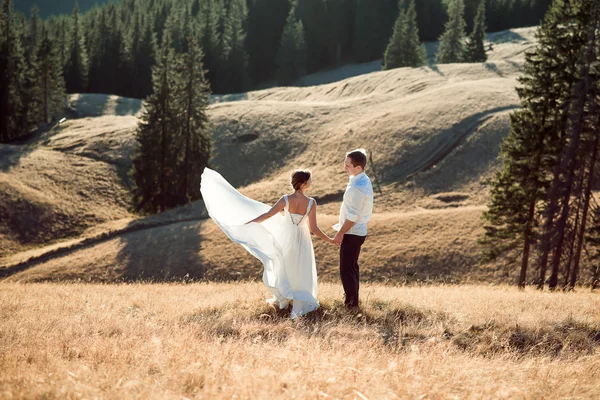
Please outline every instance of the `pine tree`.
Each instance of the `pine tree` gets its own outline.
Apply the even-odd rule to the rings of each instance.
[[[222,8],[221,2],[217,0],[205,0],[200,3],[200,45],[204,54],[204,65],[207,70],[207,77],[214,92],[215,86],[214,82],[217,82],[219,69],[220,65],[219,60],[219,37],[217,29],[219,18]]]
[[[328,20],[328,2],[324,0],[295,0],[296,16],[302,23],[305,34],[306,50],[307,59],[306,64],[306,69],[308,73],[312,73],[329,65],[334,61],[334,44],[332,41],[333,37],[330,24]]]
[[[66,71],[65,71],[67,63],[67,51],[68,47],[67,30],[68,32],[67,25],[67,20],[65,17],[61,17],[60,19],[58,36],[57,37],[58,52],[61,62],[63,69],[63,78]]]
[[[493,184],[489,210],[485,215],[490,225],[486,227],[486,236],[483,241],[494,251],[522,247],[522,261],[519,283],[525,285],[530,251],[539,237],[538,257],[539,273],[538,287],[543,287],[548,263],[552,269],[548,284],[551,290],[556,289],[561,272],[565,288],[573,288],[576,283],[592,203],[591,191],[597,176],[597,165],[600,140],[600,71],[595,67],[599,58],[600,5],[582,0],[556,0],[537,33],[539,46],[533,53],[526,54],[525,75],[521,80],[522,86],[518,89],[522,108],[511,116],[512,131],[503,146],[504,167]]]
[[[176,89],[174,104],[175,112],[180,132],[176,140],[182,144],[176,147],[181,150],[177,160],[182,160],[175,168],[178,181],[176,185],[171,205],[180,205],[199,199],[200,195],[199,191],[201,176],[210,159],[212,147],[212,140],[208,118],[206,112],[209,102],[210,92],[203,68],[202,53],[197,41],[193,36],[188,36],[188,52],[181,55],[177,66]]]
[[[395,24],[393,33],[388,46],[384,55],[384,63],[383,68],[384,70],[402,67],[417,67],[423,65],[426,59],[424,48],[419,40],[419,34],[416,22],[415,0],[411,0],[408,9],[404,10],[401,4],[399,4],[399,14]]]
[[[553,73],[553,54],[558,51],[559,43],[555,41],[554,34],[547,24],[543,24],[537,34],[541,46],[535,51],[526,55],[525,76],[519,79],[521,85],[517,89],[521,102],[521,109],[511,114],[511,131],[502,146],[504,166],[492,181],[491,197],[488,209],[484,216],[489,225],[485,226],[486,233],[480,242],[485,245],[487,258],[492,259],[508,251],[514,251],[521,256],[521,265],[519,277],[519,287],[525,287],[532,249],[540,235],[537,229],[539,222],[538,218],[540,202],[546,199],[549,184],[547,171],[554,168],[556,161],[556,154],[561,146],[561,139],[555,128],[559,118],[554,107],[566,93],[558,89],[565,77]],[[565,68],[564,64],[558,68]]]
[[[251,81],[255,84],[271,80],[275,77],[276,69],[276,64],[275,59],[280,43],[282,34],[291,5],[289,1],[273,0],[250,0],[247,22],[247,31],[246,46],[249,56],[249,73]],[[210,70],[211,68],[208,62],[208,55],[203,44],[203,49],[205,53],[205,66]]]
[[[565,52],[577,55],[573,72],[574,84],[570,101],[567,131],[569,138],[568,144],[562,150],[559,176],[553,183],[555,192],[561,204],[554,227],[554,249],[551,262],[551,274],[548,284],[551,291],[557,287],[561,266],[565,279],[565,287],[573,288],[577,279],[585,229],[588,217],[591,188],[595,175],[600,131],[598,114],[599,112],[598,101],[600,78],[596,67],[599,56],[600,4],[583,0],[574,0],[563,6],[566,19],[563,23],[569,31],[571,38],[564,43],[573,47]]]
[[[109,28],[106,20],[107,16],[104,9],[98,13],[98,21],[96,21],[94,28],[90,33],[89,62],[88,88],[91,93],[113,93],[114,89],[111,84],[110,76],[107,69],[108,63],[106,58],[108,49],[107,48],[108,42],[110,38]]]
[[[486,51],[484,47],[484,41],[486,28],[485,23],[485,0],[482,0],[477,10],[477,13],[474,20],[474,25],[466,47],[466,60],[472,63],[485,62],[487,59]]]
[[[35,4],[31,10],[30,15],[28,32],[27,53],[32,54],[38,46],[41,39],[43,23],[42,22],[39,15],[39,9]]]
[[[173,180],[175,172],[172,167],[173,149],[173,137],[180,128],[176,123],[173,104],[173,93],[176,81],[174,67],[175,58],[173,50],[169,42],[170,38],[167,34],[164,38],[161,51],[153,71],[153,94],[149,96],[145,103],[145,109],[136,132],[136,138],[138,145],[133,157],[133,177],[135,184],[133,195],[134,206],[137,210],[152,213],[167,210],[169,202],[169,192],[174,187]]]
[[[295,81],[306,73],[306,44],[304,36],[304,31],[302,22],[297,20],[295,14],[295,8],[291,7],[284,30],[282,34],[280,46],[276,58],[277,71],[276,75],[279,85],[289,85],[294,83]]]
[[[464,60],[465,50],[463,41],[465,36],[465,30],[466,24],[464,20],[464,4],[463,0],[451,0],[448,7],[448,15],[449,19],[445,26],[445,30],[439,40],[439,47],[437,57],[437,63],[457,63]]]
[[[16,139],[25,133],[27,129],[23,124],[27,117],[24,101],[23,89],[25,85],[25,78],[24,74],[26,67],[24,52],[21,42],[20,35],[16,28],[12,12],[12,2],[8,0],[3,0],[2,5],[0,24],[1,31],[0,42],[0,82],[0,142],[5,142]]]
[[[230,5],[225,18],[224,29],[222,38],[221,53],[222,58],[221,71],[222,69],[220,84],[217,88],[222,92],[241,92],[246,90],[249,86],[248,65],[248,56],[245,47],[245,41],[246,35],[244,26],[247,16],[246,0],[231,0]]]
[[[354,40],[354,57],[356,62],[364,62],[376,60],[383,54],[388,43],[393,29],[395,12],[395,6],[398,0],[357,0],[356,6]]]
[[[63,77],[63,71],[59,55],[55,47],[49,38],[47,31],[43,31],[41,41],[36,52],[37,64],[36,75],[38,78],[36,90],[36,97],[40,103],[41,113],[35,120],[47,123],[60,116],[63,106],[65,98],[65,85]]]
[[[140,98],[144,98],[152,93],[152,68],[156,62],[157,54],[157,45],[155,35],[150,24],[146,23],[144,27],[142,36],[137,53],[139,57],[137,57],[136,62],[137,66],[135,79],[139,91],[135,94]]]
[[[85,45],[85,38],[83,33],[79,16],[79,8],[76,2],[73,12],[72,19],[72,28],[69,53],[65,75],[66,88],[68,93],[79,93],[84,92],[87,87],[88,67],[87,51]]]

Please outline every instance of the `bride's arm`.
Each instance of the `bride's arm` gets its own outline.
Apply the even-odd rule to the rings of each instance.
[[[283,197],[266,213],[265,213],[250,221],[246,222],[246,224],[252,223],[253,222],[260,223],[270,218],[284,209],[285,205],[285,201]]]
[[[315,234],[318,237],[328,242],[333,243],[333,239],[332,239],[322,232],[317,223],[317,204],[314,200],[313,206],[310,211],[308,216],[309,218],[309,225],[311,232]]]

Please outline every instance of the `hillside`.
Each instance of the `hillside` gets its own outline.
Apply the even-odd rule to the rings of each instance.
[[[342,168],[345,151],[364,146],[373,158],[367,170],[376,184],[375,213],[361,259],[361,271],[365,280],[407,282],[436,280],[448,282],[481,281],[512,281],[513,270],[499,265],[479,267],[476,239],[482,232],[480,216],[485,207],[488,189],[484,181],[497,169],[499,145],[509,130],[509,113],[520,105],[514,88],[523,64],[523,51],[534,46],[534,27],[489,35],[489,43],[494,47],[486,64],[454,64],[371,72],[337,81],[341,71],[304,78],[331,82],[315,86],[274,88],[237,95],[214,96],[209,110],[216,146],[213,166],[246,195],[271,204],[288,190],[288,177],[293,168],[310,168],[314,171],[312,196],[318,200],[321,226],[331,234],[347,178]],[[98,281],[145,278],[160,280],[185,277],[223,280],[260,278],[260,265],[239,246],[232,244],[205,215],[200,202],[145,220],[133,220],[120,205],[115,208],[114,218],[101,220],[105,225],[86,231],[81,238],[46,249],[29,249],[32,243],[13,244],[0,260],[1,275],[13,280],[49,280],[80,279]],[[61,124],[24,147],[72,158],[82,157],[112,168],[118,178],[111,181],[115,190],[126,187],[126,176],[140,104],[124,99],[79,96],[71,99],[86,117]],[[324,280],[337,280],[337,249],[316,241],[319,275]],[[0,174],[5,179],[15,179],[18,163]]]

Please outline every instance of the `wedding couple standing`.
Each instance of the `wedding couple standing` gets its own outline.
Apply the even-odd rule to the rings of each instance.
[[[292,306],[291,318],[295,319],[318,308],[316,263],[310,232],[322,239],[340,247],[340,274],[345,294],[345,306],[351,310],[359,307],[359,253],[367,235],[367,224],[372,214],[373,196],[371,181],[364,171],[367,159],[365,150],[359,149],[347,153],[344,162],[344,168],[350,177],[340,210],[339,223],[332,227],[338,232],[333,239],[321,231],[317,223],[317,203],[305,194],[312,186],[311,171],[295,171],[290,178],[294,194],[284,195],[272,207],[246,197],[233,188],[219,173],[206,168],[202,175],[201,192],[210,216],[232,241],[240,244],[264,264],[263,281],[273,296],[268,302],[282,309]]]

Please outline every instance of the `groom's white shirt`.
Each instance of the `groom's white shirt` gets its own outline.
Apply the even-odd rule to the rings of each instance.
[[[334,230],[339,231],[347,219],[355,223],[346,234],[361,236],[367,236],[367,224],[371,217],[373,208],[373,191],[371,182],[368,176],[364,173],[351,177],[345,192],[340,210],[339,223],[333,226]]]

